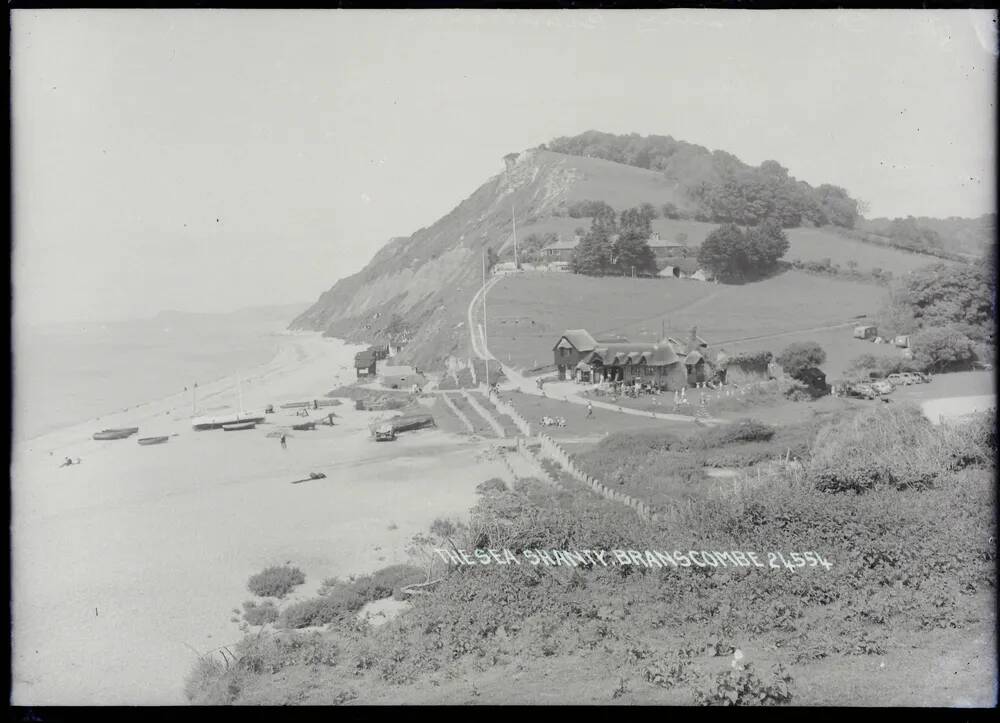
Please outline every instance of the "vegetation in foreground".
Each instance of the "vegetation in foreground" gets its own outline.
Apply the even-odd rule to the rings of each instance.
[[[382,627],[371,628],[346,615],[319,632],[266,628],[239,643],[235,661],[202,658],[188,679],[186,691],[193,703],[327,703],[435,700],[434,690],[474,700],[496,672],[509,695],[512,675],[527,674],[517,686],[524,701],[552,692],[540,673],[571,662],[575,681],[563,691],[562,702],[644,696],[643,700],[687,704],[809,704],[820,681],[799,677],[819,660],[857,661],[893,653],[904,638],[982,626],[995,592],[995,490],[991,477],[996,452],[995,419],[982,417],[962,429],[923,427],[918,432],[938,446],[937,454],[919,459],[932,473],[918,486],[879,477],[872,484],[831,486],[811,472],[795,483],[773,481],[728,495],[707,496],[680,507],[663,527],[639,523],[632,511],[578,489],[558,490],[534,481],[480,486],[481,498],[467,524],[439,524],[423,542],[430,577],[441,581],[411,599],[413,608]],[[461,549],[661,550],[685,564],[556,567],[523,565],[444,566],[428,549],[453,545]],[[869,423],[887,432],[864,437],[865,452],[877,458],[891,455],[903,426],[914,422],[901,411],[873,408],[870,418],[824,425],[816,449],[859,443],[853,430]],[[689,449],[772,442],[783,431],[749,422],[687,442]],[[743,564],[733,555],[716,554],[717,566],[698,566],[686,550],[784,552],[778,569]],[[826,469],[817,450],[818,468],[849,481],[852,473]],[[662,450],[663,442],[646,439],[649,454]],[[830,565],[806,563],[817,555]]]

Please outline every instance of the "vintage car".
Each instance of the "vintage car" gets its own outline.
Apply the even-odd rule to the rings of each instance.
[[[866,399],[876,399],[881,395],[874,388],[872,384],[865,382],[855,382],[846,384],[844,388],[844,392],[847,396]]]
[[[879,394],[890,394],[895,388],[891,382],[887,380],[878,380],[870,383],[870,386]]]
[[[396,432],[394,424],[390,422],[386,422],[378,425],[374,431],[375,441],[392,441],[396,439]]]

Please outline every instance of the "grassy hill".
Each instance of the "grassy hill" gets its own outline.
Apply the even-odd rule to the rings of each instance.
[[[846,235],[834,227],[786,229],[790,246],[785,260],[820,261],[826,258],[846,269],[851,261],[857,262],[859,271],[869,271],[874,268],[892,272],[895,277],[921,267],[942,260],[935,257],[891,247],[866,243]],[[662,238],[672,241],[681,241],[691,248],[699,246],[708,234],[720,225],[713,223],[658,218],[652,222],[652,228]],[[519,239],[533,233],[541,235],[553,231],[564,238],[572,238],[576,228],[589,229],[590,218],[548,217],[518,227]]]
[[[393,315],[400,315],[411,342],[397,360],[430,368],[441,367],[449,357],[468,358],[469,352],[466,306],[481,284],[483,254],[489,248],[501,252],[513,243],[512,209],[516,213],[518,238],[552,231],[569,238],[576,228],[589,228],[589,219],[567,217],[570,206],[582,200],[601,200],[620,210],[647,202],[658,208],[669,201],[683,210],[686,202],[680,184],[662,172],[597,158],[535,150],[523,152],[511,168],[503,170],[498,158],[498,172],[445,217],[407,237],[390,240],[361,272],[339,281],[293,321],[292,328],[320,330],[329,335],[360,342],[384,340]],[[789,274],[728,293],[734,304],[718,311],[705,331],[720,338],[733,338],[792,330],[814,326],[820,321],[876,312],[883,290],[862,284]],[[574,323],[561,311],[556,326],[613,326],[674,313],[673,304],[694,301],[705,291],[656,286],[632,286],[621,292],[612,280],[573,280],[587,290]],[[868,244],[833,226],[790,229],[788,260],[819,261],[827,258],[844,268],[853,260],[862,272],[878,267],[897,276],[938,259],[894,248]],[[666,239],[697,247],[717,224],[661,218],[653,221],[653,229]],[[538,300],[559,295],[566,280],[549,277],[535,281],[528,306],[511,311],[512,316],[529,317]],[[710,304],[676,322],[687,326],[713,316]],[[601,323],[601,309],[622,308],[635,318],[615,317]],[[540,352],[518,352],[513,345],[496,351],[518,355],[522,364]],[[825,315],[819,320],[808,310],[818,305]]]

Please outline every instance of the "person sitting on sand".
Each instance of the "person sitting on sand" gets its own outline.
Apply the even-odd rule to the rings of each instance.
[[[74,464],[72,459],[68,457],[66,457],[64,461],[60,466],[63,467],[70,466]]]

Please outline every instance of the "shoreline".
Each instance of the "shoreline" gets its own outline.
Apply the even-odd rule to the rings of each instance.
[[[246,579],[268,566],[290,562],[306,573],[306,583],[281,604],[315,593],[324,578],[364,573],[405,561],[412,536],[425,531],[436,518],[465,517],[477,499],[476,486],[487,478],[505,475],[500,462],[479,458],[485,443],[433,429],[405,434],[391,444],[373,444],[367,427],[375,412],[357,411],[348,403],[334,407],[336,426],[289,432],[287,450],[266,433],[302,420],[280,408],[254,431],[192,431],[190,397],[181,393],[14,445],[12,464],[12,703],[19,705],[102,704],[184,704],[183,683],[197,655],[243,638],[231,611],[253,597],[246,589]],[[354,378],[353,345],[312,332],[293,332],[274,359],[243,375],[244,408],[261,410],[265,404],[316,398]],[[199,389],[199,413],[235,405],[235,374]],[[167,444],[143,447],[131,439],[98,442],[89,438],[98,428],[139,425],[141,436],[172,433]],[[291,486],[311,472],[324,472],[325,478]],[[81,457],[82,464],[59,468],[64,456]]]

